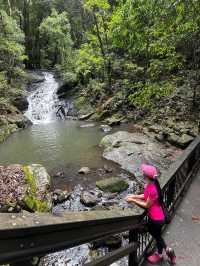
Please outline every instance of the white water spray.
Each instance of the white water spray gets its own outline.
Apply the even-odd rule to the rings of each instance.
[[[27,111],[25,114],[28,119],[32,121],[33,124],[48,123],[52,122],[52,121],[56,120],[56,112],[58,108],[59,102],[58,98],[56,93],[59,85],[52,74],[47,72],[43,72],[44,78],[45,76],[45,81],[39,84],[37,89],[28,97],[29,106]]]

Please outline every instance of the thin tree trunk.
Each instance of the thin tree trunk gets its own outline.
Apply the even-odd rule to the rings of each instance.
[[[11,5],[10,0],[7,0],[9,11],[9,15],[12,16],[12,9]]]

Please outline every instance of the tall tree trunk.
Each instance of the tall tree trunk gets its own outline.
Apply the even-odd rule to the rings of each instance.
[[[31,40],[30,27],[30,16],[29,12],[30,4],[30,0],[24,0],[23,5],[23,13],[24,23],[23,27],[25,35],[25,45],[26,53],[28,56],[28,62],[27,60],[26,65],[28,68],[32,68],[32,52],[31,54],[32,48]]]
[[[10,0],[7,0],[9,11],[9,15],[12,16],[12,9],[11,5]]]

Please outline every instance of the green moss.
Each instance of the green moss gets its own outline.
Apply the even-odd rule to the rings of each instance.
[[[45,201],[41,201],[36,198],[36,196],[32,195],[26,195],[24,199],[23,200],[27,207],[31,210],[39,212],[47,212],[49,211],[49,207],[47,202]]]
[[[29,192],[33,194],[35,194],[37,190],[36,182],[34,176],[30,171],[27,166],[24,166],[23,169],[25,175],[25,179],[27,183],[29,186]]]
[[[44,212],[48,212],[49,210],[49,205],[47,201],[43,201],[38,199],[37,196],[37,187],[34,175],[28,168],[29,167],[24,166],[23,169],[25,176],[26,183],[28,184],[28,187],[26,195],[23,200],[26,206],[27,207],[31,210],[33,211]]]

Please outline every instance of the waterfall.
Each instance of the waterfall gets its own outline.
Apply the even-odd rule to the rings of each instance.
[[[59,101],[56,93],[59,85],[57,81],[55,79],[52,73],[47,72],[43,72],[44,78],[45,76],[45,81],[41,83],[39,83],[37,88],[28,98],[29,106],[27,111],[25,114],[28,119],[32,121],[33,124],[46,123],[56,120],[56,113],[58,109],[59,105]]]

